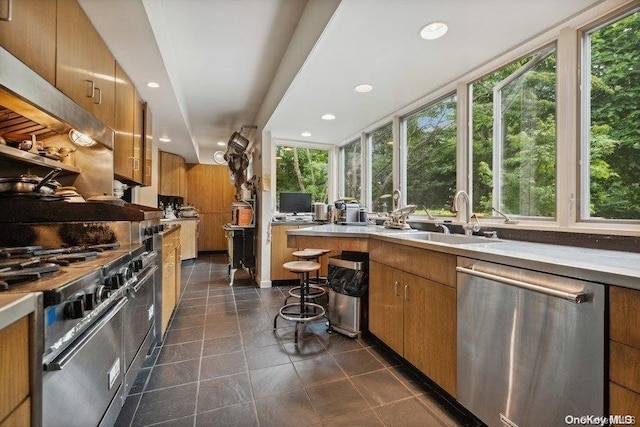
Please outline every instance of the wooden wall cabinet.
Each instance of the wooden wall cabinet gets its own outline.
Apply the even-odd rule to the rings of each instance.
[[[118,179],[131,184],[141,184],[143,172],[142,163],[143,148],[142,129],[142,102],[131,80],[116,62],[115,130],[114,159],[114,173]]]
[[[142,136],[143,140],[143,167],[142,182],[143,186],[152,186],[152,166],[153,144],[152,112],[150,107],[146,101],[143,105],[143,111],[142,116],[143,124],[142,128],[143,132]]]
[[[181,197],[185,198],[187,196],[185,172],[186,168],[186,163],[182,157],[171,153],[164,152],[160,152],[159,159],[159,185],[158,194],[165,196]]]
[[[76,0],[57,0],[57,23],[56,32],[57,36],[56,55],[56,87],[106,125],[115,129],[115,59]]]
[[[635,417],[636,421],[640,418],[640,291],[626,288],[611,286],[609,290],[610,335],[609,348],[610,352],[609,381],[610,404],[609,413],[615,415],[630,415]]]
[[[455,256],[441,253],[377,241],[372,241],[371,245],[369,273],[369,330],[397,353],[455,397],[457,376],[456,307]],[[398,250],[416,249],[421,252],[420,258],[404,258],[396,255]],[[418,274],[412,274],[417,270],[416,265],[423,270]]]
[[[186,170],[187,200],[188,204],[192,205],[197,209],[199,216],[199,228],[198,251],[222,251],[227,249],[227,243],[222,226],[231,222],[231,207],[235,197],[235,189],[230,180],[228,167],[220,165],[188,164]]]
[[[57,0],[13,0],[11,21],[0,20],[0,45],[19,59],[50,83],[55,86],[56,72],[56,16]]]

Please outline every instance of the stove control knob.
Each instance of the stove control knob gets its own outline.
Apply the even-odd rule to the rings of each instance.
[[[66,319],[78,319],[84,317],[84,298],[79,298],[69,302],[65,304],[64,309],[64,314]]]
[[[84,306],[85,310],[93,310],[95,307],[95,303],[96,303],[95,299],[94,294],[88,293],[83,296],[84,298]]]
[[[138,259],[133,261],[133,271],[137,273],[138,272],[142,270],[143,265],[142,260]]]
[[[144,228],[144,235],[148,236],[152,236],[153,234],[153,228],[150,226]]]
[[[111,291],[109,287],[105,286],[98,286],[96,290],[94,295],[95,303],[99,304],[110,297]]]
[[[124,272],[121,272],[117,273],[115,277],[117,278],[118,288],[119,288],[125,285],[127,278],[127,271],[129,271],[128,267],[126,267]]]

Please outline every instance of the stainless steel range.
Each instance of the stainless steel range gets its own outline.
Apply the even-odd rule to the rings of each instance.
[[[42,292],[44,304],[43,323],[42,422],[44,426],[64,426],[113,425],[130,390],[139,369],[155,341],[154,283],[157,270],[157,254],[153,247],[154,221],[122,221],[0,225],[1,232],[13,229],[0,237],[0,292]],[[30,240],[24,247],[2,246],[16,241],[11,235],[25,235]]]

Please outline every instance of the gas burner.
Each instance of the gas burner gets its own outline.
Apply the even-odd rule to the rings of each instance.
[[[8,287],[8,283],[15,282],[28,281],[40,279],[43,274],[55,272],[60,270],[60,268],[57,264],[45,262],[38,260],[37,264],[25,268],[19,264],[18,264],[13,267],[5,267],[0,269],[0,282],[4,282],[0,286],[6,290]]]

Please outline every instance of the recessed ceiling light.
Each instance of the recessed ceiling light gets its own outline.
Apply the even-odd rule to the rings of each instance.
[[[171,139],[166,137],[161,137],[160,136],[159,141],[165,143],[171,142]]]
[[[309,137],[313,134],[309,133],[311,132],[305,131],[301,133],[301,136],[305,137]]]
[[[419,33],[422,38],[426,40],[432,40],[437,39],[443,36],[448,30],[448,26],[443,22],[433,22],[426,25],[421,28]]]
[[[219,146],[225,146],[226,144],[226,142],[222,141],[218,141],[217,144]]]
[[[370,92],[373,88],[373,86],[368,84],[362,84],[355,86],[354,90],[357,92],[361,93],[365,93]]]
[[[328,113],[323,115],[320,117],[324,120],[333,120],[337,117],[335,115]]]
[[[160,85],[156,82],[155,82],[152,81],[147,83],[147,86],[151,88],[159,88]]]

